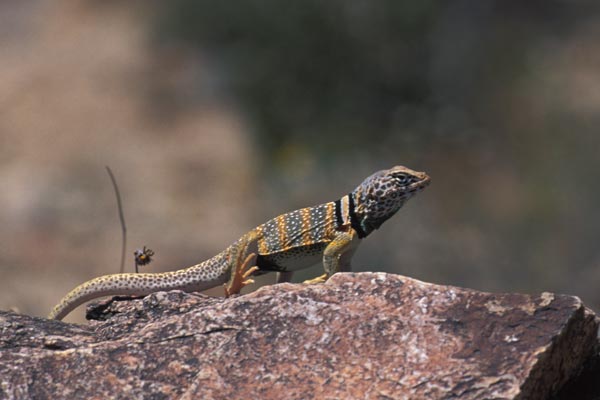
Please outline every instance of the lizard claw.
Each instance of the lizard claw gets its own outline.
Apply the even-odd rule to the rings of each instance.
[[[328,276],[328,274],[324,274],[322,275],[317,277],[309,280],[306,280],[302,283],[307,284],[314,284],[323,283],[327,280]]]
[[[246,271],[242,274],[242,278],[245,279],[243,283],[248,282],[249,285],[249,283],[253,283],[255,282],[251,279],[250,279],[245,280],[255,272],[259,270],[258,266],[252,266],[251,268],[247,268],[246,264],[251,265],[255,263],[256,256],[257,255],[253,253],[248,256],[248,257],[241,270],[245,270]],[[252,257],[254,258],[250,261],[247,261]]]
[[[255,264],[256,263],[257,253],[250,253],[241,264],[237,264],[233,273],[231,281],[228,284],[224,285],[225,293],[226,297],[230,297],[230,296],[235,294],[239,294],[242,288],[250,284],[254,283],[254,280],[248,279],[253,273],[259,269]]]

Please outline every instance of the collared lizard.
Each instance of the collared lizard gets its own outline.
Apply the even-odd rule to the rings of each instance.
[[[293,272],[315,264],[322,260],[325,274],[305,283],[322,283],[336,272],[349,271],[351,258],[361,240],[377,229],[400,209],[409,198],[426,187],[431,182],[427,173],[414,171],[402,166],[396,166],[390,169],[379,171],[368,177],[352,192],[335,201],[289,212],[272,219],[248,232],[222,252],[204,262],[181,270],[159,273],[126,273],[101,276],[79,285],[65,296],[49,315],[50,319],[61,319],[78,306],[91,299],[111,295],[146,295],[158,291],[179,289],[187,292],[200,291],[226,283],[225,292],[227,296],[239,293],[242,287],[253,282],[249,277],[253,274],[260,274],[273,271],[278,272],[277,282],[289,281]]]

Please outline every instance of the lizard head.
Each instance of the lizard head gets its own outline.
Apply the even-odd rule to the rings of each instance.
[[[359,224],[363,231],[361,236],[365,236],[377,229],[403,206],[406,201],[430,184],[430,178],[425,172],[418,172],[402,166],[395,166],[390,169],[377,172],[367,178],[351,193],[356,207],[356,216]]]

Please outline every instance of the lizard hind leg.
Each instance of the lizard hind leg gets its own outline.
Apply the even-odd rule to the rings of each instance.
[[[242,288],[250,284],[254,283],[254,280],[249,278],[254,272],[258,270],[258,266],[255,266],[257,254],[255,253],[250,253],[243,262],[237,262],[233,269],[230,281],[224,285],[225,293],[226,297],[236,294],[239,294]]]
[[[229,281],[224,286],[225,294],[227,298],[235,294],[239,294],[242,288],[255,282],[249,278],[253,273],[259,269],[256,265],[256,260],[258,252],[257,243],[259,237],[255,234],[251,234],[248,238],[243,238],[233,251],[230,262],[231,262],[231,273]],[[250,253],[249,251],[254,251]]]

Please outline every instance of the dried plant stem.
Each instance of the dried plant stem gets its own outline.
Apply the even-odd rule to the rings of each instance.
[[[115,191],[117,201],[118,211],[121,226],[122,230],[122,247],[121,252],[120,273],[124,273],[124,268],[126,248],[126,228],[123,210],[121,198],[119,189],[114,176],[110,168],[106,165],[106,169],[110,177],[113,186]]]

